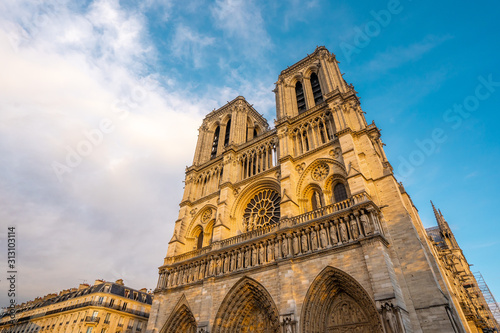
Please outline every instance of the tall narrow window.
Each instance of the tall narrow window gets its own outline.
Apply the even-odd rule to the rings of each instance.
[[[343,183],[337,183],[334,187],[334,196],[335,202],[339,202],[347,199],[347,194],[345,186]]]
[[[316,74],[317,73],[312,73],[310,79],[312,91],[313,93],[313,97],[316,105],[317,105],[324,101],[323,100],[321,89],[318,77]]]
[[[217,153],[217,150],[219,138],[220,127],[218,125],[214,133],[214,137],[212,147],[211,155],[211,159],[216,157]]]
[[[224,146],[226,147],[229,143],[230,135],[231,123],[231,119],[229,119],[226,125],[225,135],[224,142]]]
[[[198,236],[197,243],[197,249],[201,249],[203,246],[203,231],[201,230]]]
[[[306,110],[305,98],[302,84],[301,82],[297,82],[295,88],[297,102],[298,112],[300,113]]]
[[[253,131],[253,136],[254,138],[258,136],[257,130],[255,127]]]

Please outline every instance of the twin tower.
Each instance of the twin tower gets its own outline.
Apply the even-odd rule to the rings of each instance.
[[[186,171],[185,188],[173,234],[164,263],[159,270],[159,277],[147,332],[176,333],[219,333],[259,332],[302,333],[350,332],[467,332],[465,317],[447,289],[428,237],[410,197],[396,180],[384,152],[379,129],[373,124],[367,124],[354,88],[342,79],[336,58],[324,47],[318,47],[315,52],[280,73],[275,89],[277,118],[274,128],[241,96],[205,116],[200,128],[193,164]]]

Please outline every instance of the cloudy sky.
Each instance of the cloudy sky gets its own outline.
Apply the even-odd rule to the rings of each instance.
[[[374,119],[381,130],[390,162],[419,210],[425,226],[435,225],[429,199],[434,201],[452,227],[474,271],[481,271],[493,292],[500,298],[500,235],[498,205],[500,142],[498,136],[500,89],[498,2],[479,0],[475,2],[438,1],[259,1],[255,0],[131,1],[99,0],[80,3],[61,0],[3,0],[0,5],[0,243],[6,249],[7,227],[15,226],[17,245],[17,301],[24,301],[99,278],[110,280],[123,278],[128,286],[154,288],[173,228],[182,194],[185,165],[191,165],[198,129],[205,114],[241,94],[272,123],[275,116],[273,86],[281,70],[313,52],[317,45],[324,45],[337,56],[345,79],[356,87],[369,123]],[[0,306],[7,306],[7,281],[0,275]],[[6,251],[0,251],[0,267],[6,272]]]

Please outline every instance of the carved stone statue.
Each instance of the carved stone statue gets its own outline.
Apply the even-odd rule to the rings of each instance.
[[[308,250],[308,244],[307,235],[304,233],[302,233],[301,240],[302,250],[303,252],[307,252]]]
[[[330,228],[330,237],[332,245],[335,245],[338,241],[336,228],[334,223],[331,223]]]
[[[311,233],[311,250],[313,251],[317,250],[318,246],[317,231],[313,229]]]
[[[352,218],[350,221],[350,225],[351,235],[353,239],[354,240],[358,239],[359,235],[359,232],[357,222],[355,218],[356,217],[352,217]]]
[[[247,248],[243,251],[245,251],[245,263],[244,267],[246,268],[251,266],[251,249],[249,248]]]
[[[328,244],[328,240],[327,233],[325,228],[321,228],[320,231],[320,235],[321,245],[324,249]]]
[[[341,240],[343,242],[347,242],[348,238],[347,229],[345,224],[343,220],[341,219],[339,224]]]
[[[282,244],[282,251],[283,257],[289,256],[288,255],[288,239],[287,235],[283,235]]]
[[[382,306],[383,310],[383,314],[384,322],[386,329],[388,333],[396,333],[400,332],[399,327],[398,320],[396,315],[394,306],[392,304],[386,303],[386,304]]]
[[[292,244],[293,250],[293,254],[296,255],[299,253],[299,238],[295,233],[293,236]]]
[[[267,251],[267,260],[270,262],[274,260],[274,256],[273,255],[274,251],[274,247],[272,246],[272,242],[270,241],[268,242]]]
[[[252,254],[252,261],[251,266],[256,266],[258,264],[257,261],[257,257],[258,255],[257,250],[254,245],[253,247],[252,245],[252,250],[251,248]]]
[[[229,265],[230,261],[229,259],[229,255],[225,255],[224,258],[224,271],[222,272],[226,273],[229,272]]]
[[[233,253],[231,253],[230,266],[229,270],[232,271],[233,271],[237,268],[235,267],[236,261],[236,257],[235,259],[236,255]]]
[[[360,221],[363,227],[364,231],[366,235],[369,235],[373,233],[373,229],[372,225],[369,220],[368,216],[363,212],[362,213],[360,216]]]

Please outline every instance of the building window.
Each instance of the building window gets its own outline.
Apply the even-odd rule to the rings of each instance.
[[[127,298],[128,298],[130,294],[130,290],[125,290],[124,297]]]
[[[105,285],[104,290],[104,292],[109,292],[110,288],[110,285]]]
[[[95,320],[96,319],[98,315],[98,311],[94,311],[91,318],[93,319],[91,320]]]
[[[345,186],[343,183],[337,183],[334,187],[333,193],[334,191],[334,196],[335,202],[339,202],[347,199],[347,194]]]
[[[214,133],[214,137],[212,147],[211,155],[211,159],[216,157],[217,153],[218,142],[219,140],[220,127],[218,125]]]
[[[203,246],[203,239],[204,235],[203,234],[203,230],[200,230],[200,231],[197,237],[197,249],[201,249]]]
[[[124,302],[122,305],[122,309],[123,311],[126,310],[127,306],[127,302]]]
[[[86,333],[92,333],[92,329],[94,329],[92,327],[88,327]]]
[[[98,303],[99,305],[103,303],[104,297],[99,297],[98,299]]]
[[[109,303],[109,307],[112,307],[114,304],[114,299],[110,299]]]
[[[104,323],[106,324],[109,323],[110,319],[110,313],[107,313],[105,317]]]
[[[229,119],[226,125],[225,135],[224,142],[224,146],[226,147],[229,143],[230,135],[231,123],[231,119]]]
[[[312,73],[310,78],[311,86],[313,94],[314,102],[315,100],[315,105],[317,105],[323,102],[323,99],[320,85],[318,77],[316,74],[317,73]]]
[[[303,87],[301,82],[297,82],[295,88],[296,96],[298,111],[300,113],[306,110],[306,106],[304,92]]]

